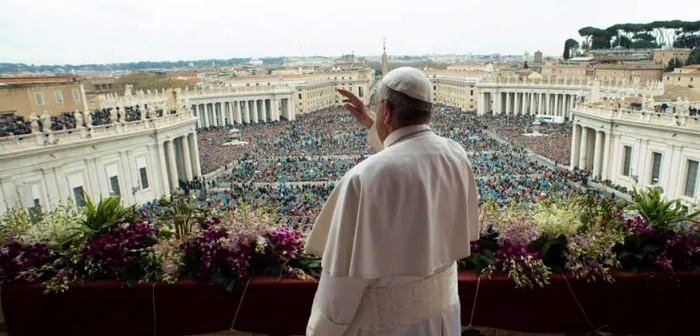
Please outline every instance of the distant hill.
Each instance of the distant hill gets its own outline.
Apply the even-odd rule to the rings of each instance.
[[[74,71],[107,71],[130,70],[167,69],[174,69],[187,68],[191,65],[196,68],[209,67],[232,66],[240,65],[248,63],[251,58],[234,58],[230,59],[211,59],[188,61],[137,62],[123,63],[90,64],[68,65],[39,65],[19,63],[0,63],[0,72],[44,72],[67,73]],[[267,58],[261,58],[266,65],[277,65],[283,63],[285,57],[271,57]]]

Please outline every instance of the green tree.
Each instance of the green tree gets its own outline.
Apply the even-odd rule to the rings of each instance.
[[[686,65],[689,65],[700,64],[700,47],[695,47],[691,52],[687,60],[686,61]]]
[[[667,66],[664,70],[666,72],[671,72],[675,69],[683,66],[683,64],[678,58],[674,58],[670,60]]]
[[[566,61],[567,60],[575,56],[579,47],[579,43],[574,39],[568,38],[565,42],[563,57]]]
[[[523,67],[524,69],[528,69],[529,68],[528,65],[527,61],[525,61]]]

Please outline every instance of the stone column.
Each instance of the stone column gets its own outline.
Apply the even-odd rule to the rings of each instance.
[[[512,93],[508,92],[506,94],[506,107],[505,112],[506,114],[510,114],[511,110],[511,94]]]
[[[279,115],[279,103],[277,99],[278,98],[273,97],[271,101],[272,115],[272,117],[274,121],[278,121],[280,120]]]
[[[173,138],[172,140],[168,140],[165,144],[168,156],[168,175],[170,179],[171,191],[179,188],[178,180],[178,176],[177,167],[175,156],[175,143]]]
[[[581,129],[580,125],[574,123],[572,127],[573,127],[572,133],[571,156],[569,165],[571,170],[578,166],[579,158],[580,143]]]
[[[593,177],[599,177],[601,170],[601,161],[602,155],[601,151],[602,139],[602,132],[595,130],[595,142],[593,152]]]
[[[587,138],[588,134],[588,130],[586,127],[582,126],[581,133],[580,149],[579,156],[579,169],[586,169],[587,167],[587,162],[588,158],[587,151],[587,146],[588,140]]]
[[[197,118],[197,128],[201,128],[202,127],[201,116],[201,112],[199,109],[199,105],[197,104],[195,105],[194,106],[194,110],[196,114]]]
[[[289,118],[289,120],[295,120],[295,115],[293,111],[293,101],[290,95],[290,98],[287,99],[286,111]]]
[[[235,101],[233,102],[234,106],[234,117],[235,121],[239,124],[242,124],[242,117],[240,103],[239,101]]]
[[[233,125],[234,119],[235,121],[233,114],[233,103],[234,102],[230,101],[228,103],[228,123],[229,125]]]
[[[169,176],[167,165],[166,154],[166,142],[164,142],[159,144],[157,147],[157,154],[159,158],[158,165],[159,163],[159,174],[157,174],[161,179],[162,191],[162,195],[157,196],[170,195]]]
[[[204,123],[204,127],[208,128],[209,126],[210,128],[209,117],[208,108],[208,104],[203,104]]]
[[[544,95],[545,94],[542,93],[538,94],[538,114],[544,114]]]
[[[183,164],[185,172],[185,177],[186,181],[193,181],[192,168],[192,164],[190,152],[190,146],[188,136],[182,136],[181,139],[181,150],[182,150],[181,154],[183,158]]]
[[[535,113],[535,105],[534,103],[535,99],[535,95],[534,93],[530,93],[529,96],[529,115],[534,115]]]
[[[254,123],[258,123],[259,120],[258,115],[257,103],[257,99],[251,101],[252,108],[251,111],[251,116],[252,120]]]
[[[214,102],[213,104],[212,102],[212,107],[215,126],[219,127],[222,126],[221,123],[221,109],[219,108],[219,104],[218,102]]]
[[[267,116],[267,112],[266,99],[262,99],[264,100],[261,100],[261,120],[262,122],[266,122],[268,121]]]
[[[559,94],[555,94],[554,97],[554,116],[560,116],[559,107]]]
[[[611,139],[610,134],[605,132],[601,132],[603,133],[603,149],[602,147],[603,155],[603,160],[602,164],[601,175],[602,179],[607,179],[609,178],[608,173],[609,159],[609,155]]]
[[[201,178],[202,175],[200,161],[200,156],[198,146],[198,141],[196,133],[189,133],[187,137],[187,141],[189,142],[190,154],[190,161],[192,164],[193,173],[194,177]]]
[[[246,123],[250,123],[250,118],[248,102],[245,100],[241,102],[241,111],[243,118],[243,122]]]

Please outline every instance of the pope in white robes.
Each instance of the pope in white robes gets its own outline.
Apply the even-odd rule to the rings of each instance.
[[[322,257],[322,274],[307,327],[306,335],[333,335],[423,336],[444,335],[455,336],[460,334],[460,305],[457,290],[457,261],[470,255],[470,241],[478,239],[477,193],[473,175],[465,150],[453,140],[438,136],[428,127],[432,110],[431,85],[424,73],[412,68],[404,67],[391,71],[378,83],[375,120],[361,100],[348,91],[338,90],[346,97],[345,106],[369,131],[369,142],[378,152],[351,169],[339,182],[319,214],[307,242],[306,251]]]

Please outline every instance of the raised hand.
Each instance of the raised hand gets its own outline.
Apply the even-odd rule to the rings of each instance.
[[[364,126],[369,129],[373,125],[374,121],[371,116],[369,110],[363,102],[356,96],[352,93],[346,90],[341,89],[337,89],[338,93],[339,93],[345,97],[345,99],[343,99],[344,107],[347,110],[355,117],[358,122]]]

